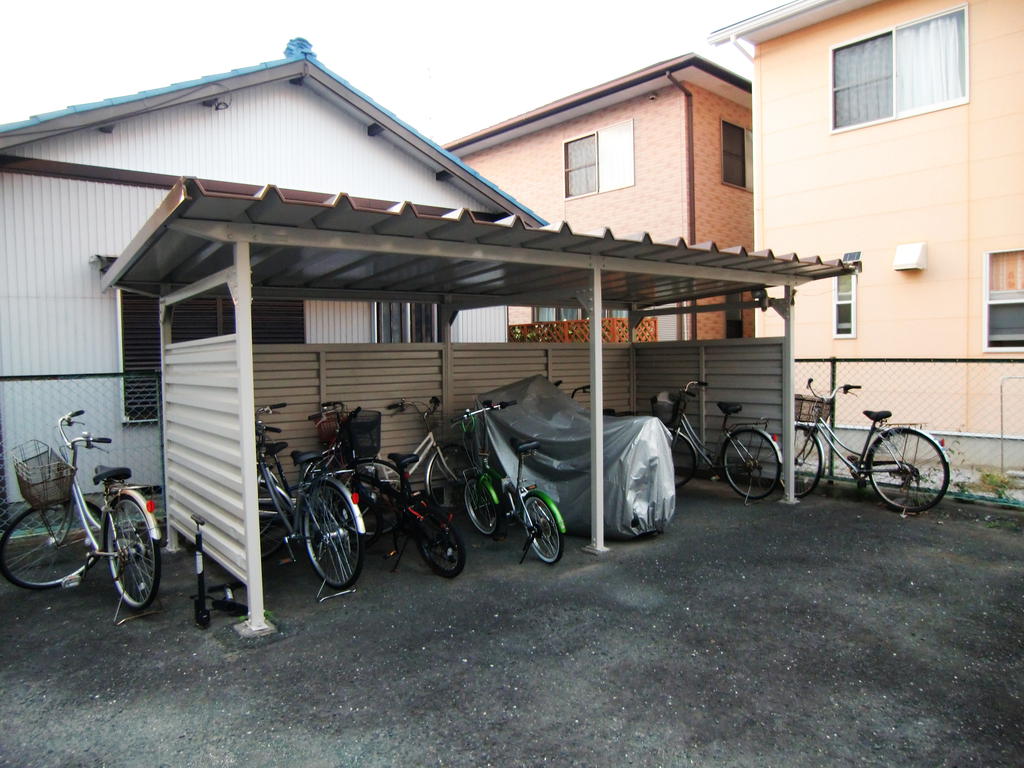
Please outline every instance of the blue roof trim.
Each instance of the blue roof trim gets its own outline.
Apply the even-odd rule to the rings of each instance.
[[[470,167],[465,164],[457,157],[421,133],[370,97],[320,63],[315,54],[311,50],[308,54],[267,62],[244,68],[234,69],[228,72],[173,84],[165,87],[143,91],[131,95],[107,99],[95,102],[70,106],[65,109],[33,116],[27,120],[0,125],[0,133],[36,126],[55,119],[158,97],[256,72],[273,69],[304,59],[341,85],[385,114],[420,140],[518,209],[533,217],[543,226],[548,222]]]

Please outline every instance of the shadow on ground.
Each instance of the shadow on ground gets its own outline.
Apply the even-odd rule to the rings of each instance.
[[[680,499],[680,511],[665,536],[616,544],[601,558],[582,553],[583,540],[571,539],[562,562],[550,568],[531,558],[519,566],[515,533],[499,545],[462,527],[470,547],[466,571],[452,582],[432,575],[410,549],[396,574],[373,548],[355,594],[320,604],[312,600],[318,586],[307,562],[269,566],[267,602],[281,631],[270,637],[245,641],[221,614],[205,632],[192,625],[193,562],[186,554],[166,556],[161,613],[113,627],[114,591],[99,567],[77,590],[28,592],[0,584],[2,640],[0,766],[539,766],[1019,766],[1024,764],[1024,611],[1024,538],[1018,531],[963,519],[945,507],[928,516],[903,519],[871,503],[815,496],[795,506],[774,502],[747,505],[719,484],[695,480]]]

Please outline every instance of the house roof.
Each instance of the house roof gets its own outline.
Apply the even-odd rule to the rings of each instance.
[[[103,285],[160,296],[205,281],[217,286],[216,275],[233,263],[233,242],[250,242],[254,295],[281,298],[418,301],[469,307],[504,305],[576,305],[579,295],[591,287],[593,266],[602,266],[604,305],[642,310],[674,302],[803,283],[855,271],[858,266],[763,252],[748,253],[740,247],[720,251],[714,243],[690,246],[681,240],[656,242],[646,233],[619,237],[607,230],[578,234],[566,224],[536,227],[520,218],[332,194],[230,184],[183,178],[104,276]]]
[[[568,96],[446,144],[446,148],[463,156],[538,130],[664,87],[667,83],[666,76],[671,74],[750,107],[751,81],[693,53],[657,63],[632,73]]]
[[[794,0],[794,1],[712,32],[708,39],[709,44],[719,45],[738,39],[757,44],[804,28],[874,3],[879,0]]]
[[[138,115],[178,105],[216,99],[231,91],[283,80],[309,87],[320,95],[333,101],[351,116],[363,123],[371,133],[426,161],[440,178],[450,180],[492,202],[500,209],[521,216],[532,223],[543,224],[543,219],[447,151],[320,63],[306,41],[298,38],[289,43],[285,58],[124,96],[74,106],[0,126],[0,152],[6,149],[83,129],[101,129]]]

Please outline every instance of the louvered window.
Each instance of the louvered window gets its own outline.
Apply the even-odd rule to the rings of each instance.
[[[161,362],[158,299],[129,293],[121,293],[121,330],[123,370],[127,373],[159,371]],[[174,305],[172,319],[172,341],[181,342],[235,333],[234,304],[229,298],[201,297]],[[305,337],[303,301],[254,299],[252,307],[253,344],[304,343]],[[155,378],[125,375],[125,418],[130,421],[154,420],[158,417],[159,389]]]

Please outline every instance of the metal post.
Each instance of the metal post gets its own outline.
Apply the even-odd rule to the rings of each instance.
[[[164,510],[167,532],[167,552],[176,553],[182,550],[181,534],[171,523],[170,508],[167,479],[167,461],[166,438],[167,433],[166,414],[166,371],[165,362],[167,345],[172,342],[172,321],[173,307],[160,300],[159,305],[161,374],[160,391],[160,412],[162,443],[161,441]]]
[[[598,554],[609,551],[604,544],[604,463],[603,436],[603,325],[601,259],[595,258],[593,262],[590,322],[591,423],[591,520],[592,536],[591,543],[583,549],[593,554]]]
[[[241,456],[242,496],[246,559],[246,586],[249,617],[239,628],[240,633],[248,635],[261,635],[276,631],[266,620],[264,610],[256,461],[255,431],[252,427],[255,409],[251,313],[252,295],[249,241],[241,241],[234,244],[234,274],[229,282],[235,310],[236,355],[238,370],[238,410]]]
[[[794,289],[787,285],[784,290],[784,326],[782,380],[782,447],[783,463],[784,503],[796,504],[794,464],[795,426],[795,403],[794,380],[795,376],[793,336],[794,330]]]

